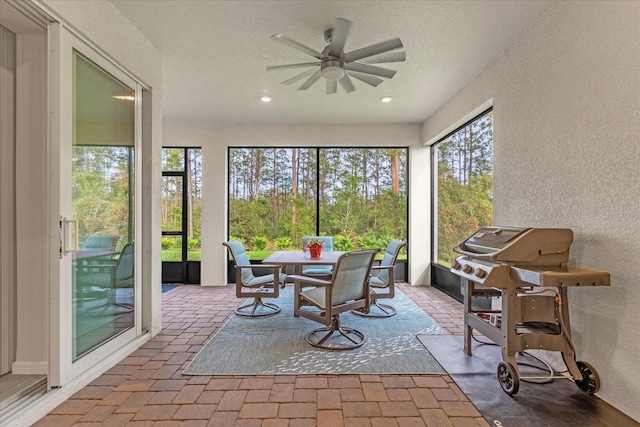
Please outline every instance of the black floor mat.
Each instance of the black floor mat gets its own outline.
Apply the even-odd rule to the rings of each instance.
[[[491,425],[510,427],[549,427],[576,426],[587,427],[606,426],[615,427],[640,425],[596,396],[590,396],[583,392],[569,379],[557,379],[545,384],[538,384],[521,381],[519,391],[511,397],[502,390],[496,375],[497,366],[502,360],[499,347],[472,342],[472,356],[466,356],[463,351],[463,335],[418,335],[418,339],[436,359]],[[519,365],[521,375],[547,375],[542,371]]]

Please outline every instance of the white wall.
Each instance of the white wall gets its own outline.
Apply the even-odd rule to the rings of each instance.
[[[430,241],[423,236],[428,236],[430,231],[429,180],[429,150],[421,145],[421,126],[417,124],[393,125],[262,125],[187,123],[164,122],[164,145],[202,147],[203,190],[202,255],[201,273],[203,286],[226,284],[226,249],[221,245],[227,236],[227,150],[229,146],[385,146],[398,146],[409,147],[410,216],[409,245],[409,279],[412,284],[429,284]]]
[[[15,359],[16,331],[16,303],[17,299],[16,274],[16,246],[15,223],[16,216],[15,207],[15,165],[14,161],[16,148],[15,131],[15,111],[16,89],[15,85],[16,75],[16,34],[0,25],[0,199],[2,203],[0,207],[0,234],[2,238],[0,242],[0,376],[11,371],[11,365]]]
[[[433,141],[462,116],[493,97],[494,113],[494,224],[530,227],[566,227],[575,231],[570,261],[574,265],[610,271],[612,280],[610,288],[573,288],[569,290],[572,333],[579,359],[589,362],[598,372],[602,385],[598,396],[640,422],[640,371],[638,365],[640,350],[640,288],[636,271],[640,254],[640,85],[640,2],[565,2],[557,3],[479,76],[423,124],[424,141]]]
[[[160,198],[162,127],[162,92],[162,63],[160,53],[142,35],[109,1],[40,0],[48,11],[62,18],[62,23],[83,35],[99,49],[104,52],[122,67],[151,88],[153,94],[149,112],[145,110],[144,115],[152,118],[151,141],[144,146],[142,179],[143,191],[142,199],[144,218],[142,218],[143,236],[141,244],[136,244],[142,251],[142,285],[145,298],[143,310],[143,330],[148,330],[155,336],[161,329],[161,271]]]

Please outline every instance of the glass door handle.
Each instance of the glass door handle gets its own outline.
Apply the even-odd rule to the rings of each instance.
[[[77,252],[79,247],[78,242],[78,221],[74,219],[69,219],[65,217],[61,217],[60,222],[60,256],[67,255],[72,252]]]

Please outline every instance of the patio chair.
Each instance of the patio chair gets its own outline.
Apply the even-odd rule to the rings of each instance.
[[[353,313],[359,315],[369,317],[390,317],[396,314],[396,309],[392,306],[387,304],[383,304],[378,301],[380,299],[392,299],[395,295],[395,283],[394,272],[396,260],[401,249],[406,246],[405,242],[398,240],[392,240],[387,246],[382,260],[379,265],[372,267],[372,275],[369,280],[370,286],[370,307],[368,312],[354,309]]]
[[[350,350],[362,346],[365,341],[365,337],[363,333],[355,329],[341,326],[340,319],[340,313],[347,311],[358,309],[368,310],[369,302],[369,277],[374,258],[378,250],[351,251],[340,256],[333,272],[331,279],[327,280],[301,275],[288,276],[294,279],[294,317],[301,316],[327,326],[310,331],[306,336],[307,342],[314,347],[329,350]]]
[[[108,315],[119,314],[132,311],[134,306],[131,298],[131,302],[122,302],[118,300],[118,289],[129,289],[133,290],[134,284],[134,243],[128,243],[122,249],[117,259],[106,258],[91,264],[91,271],[83,274],[79,274],[76,278],[77,295],[79,299],[94,299],[106,296],[107,300],[106,304],[88,309],[86,314],[99,315]],[[121,307],[126,310],[120,310],[116,307]]]
[[[240,241],[235,240],[222,243],[227,248],[231,254],[235,264],[236,274],[236,296],[239,298],[253,298],[253,300],[236,308],[235,313],[240,316],[247,317],[263,317],[273,315],[280,312],[280,308],[277,304],[263,301],[262,298],[278,298],[280,287],[284,285],[284,282],[287,276],[280,273],[281,265],[260,264],[260,268],[272,268],[274,273],[260,276],[255,276],[252,269],[257,266],[251,265],[244,247]]]
[[[119,237],[114,235],[91,235],[86,238],[80,247],[80,251],[114,251],[114,255],[109,257],[113,260],[117,254],[116,249],[116,244]],[[96,272],[100,271],[94,268],[90,270],[88,268],[81,271],[83,272],[87,272],[91,271]],[[88,266],[95,265],[95,262],[87,262],[86,265]]]
[[[115,250],[116,244],[119,236],[111,235],[92,235],[88,236],[81,246],[80,250]]]
[[[303,265],[301,270],[302,274],[306,276],[310,276],[327,279],[331,278],[332,272],[332,265]],[[325,242],[322,251],[333,251],[334,249],[332,236],[304,236],[302,240],[303,246],[304,248],[310,240],[316,239],[321,242]]]

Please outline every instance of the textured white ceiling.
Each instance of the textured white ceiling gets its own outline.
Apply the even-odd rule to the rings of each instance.
[[[126,16],[163,55],[163,111],[166,120],[256,123],[411,123],[422,122],[439,107],[474,78],[550,7],[553,1],[228,1],[110,0]],[[324,81],[320,80],[307,91],[296,90],[301,83],[290,85],[279,84],[305,69],[266,71],[265,66],[314,61],[311,57],[271,39],[272,34],[281,33],[319,51],[324,48],[323,32],[330,27],[335,17],[345,18],[354,22],[344,50],[349,51],[400,36],[407,56],[406,62],[380,65],[397,71],[397,75],[374,88],[354,79],[356,91],[347,95],[339,85],[337,94],[326,95]],[[378,101],[382,95],[393,95],[393,102],[386,104]],[[270,104],[260,103],[259,98],[265,94],[274,98]]]

